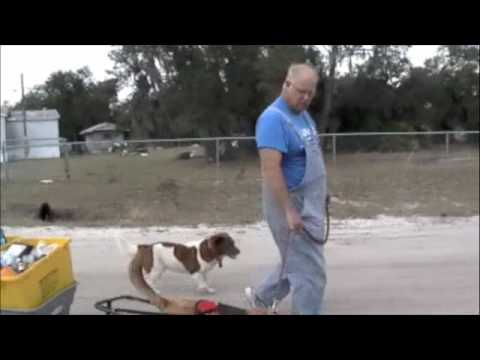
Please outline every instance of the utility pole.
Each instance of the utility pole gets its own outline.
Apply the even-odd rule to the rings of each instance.
[[[25,159],[27,159],[29,154],[29,150],[27,134],[27,124],[25,103],[24,98],[24,87],[23,72],[21,75],[21,83],[22,99],[23,119],[24,139],[24,143]]]

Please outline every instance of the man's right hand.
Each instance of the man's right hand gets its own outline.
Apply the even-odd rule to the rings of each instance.
[[[299,231],[303,230],[304,225],[302,220],[298,212],[295,208],[288,208],[286,212],[286,216],[288,224],[288,227],[290,231]]]

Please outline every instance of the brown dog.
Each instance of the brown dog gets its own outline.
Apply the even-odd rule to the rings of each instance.
[[[143,273],[149,273],[153,270],[154,258],[153,249],[151,245],[139,245],[136,253],[134,257],[130,262],[129,267],[129,278],[134,287],[154,305],[166,314],[177,315],[195,315],[199,314],[220,315],[268,315],[269,311],[265,309],[252,309],[246,310],[219,303],[206,300],[175,300],[166,298],[159,295],[149,286],[144,277]]]
[[[129,249],[130,256],[134,256],[142,249],[151,253],[151,259],[148,259],[148,263],[150,278],[154,284],[158,282],[165,271],[168,270],[179,273],[190,274],[196,283],[198,291],[205,293],[213,293],[216,291],[207,284],[206,274],[214,268],[217,264],[222,268],[222,261],[225,256],[234,259],[241,252],[235,245],[234,240],[225,232],[215,234],[209,238],[199,241],[194,241],[184,244],[160,242],[149,245],[143,245],[137,248],[134,244]]]

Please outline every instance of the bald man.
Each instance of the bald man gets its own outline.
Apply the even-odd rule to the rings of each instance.
[[[262,194],[264,215],[280,254],[280,262],[274,271],[255,289],[251,287],[245,289],[245,294],[251,305],[269,307],[281,301],[292,291],[292,314],[305,315],[320,315],[326,282],[325,260],[323,253],[325,203],[327,194],[326,175],[323,157],[315,124],[307,110],[315,95],[319,77],[317,71],[310,64],[294,64],[289,67],[287,76],[283,84],[281,94],[259,117],[256,128],[256,141],[260,156],[263,185]]]

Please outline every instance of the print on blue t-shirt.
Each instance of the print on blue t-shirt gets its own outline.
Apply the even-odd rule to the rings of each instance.
[[[306,163],[304,143],[297,134],[287,123],[281,114],[270,108],[273,106],[284,112],[304,135],[310,136],[314,135],[304,112],[300,114],[296,114],[289,110],[287,103],[280,96],[276,101],[261,114],[256,125],[256,141],[258,149],[275,149],[283,154],[282,161],[282,168],[287,184],[289,190],[300,184],[304,176]]]

